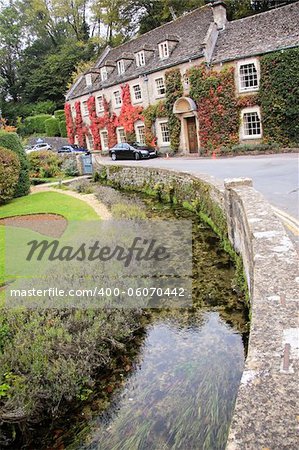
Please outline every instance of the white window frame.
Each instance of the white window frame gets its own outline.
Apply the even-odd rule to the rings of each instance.
[[[260,108],[258,107],[250,107],[242,109],[241,114],[241,123],[240,136],[241,140],[248,140],[253,139],[251,140],[257,139],[261,139],[263,134],[262,127],[262,123],[261,119]],[[256,134],[246,134],[246,124],[245,115],[247,114],[257,114],[258,118],[259,118],[260,128],[260,133]]]
[[[123,127],[118,127],[116,131],[117,131],[117,141],[118,143],[122,143],[126,142],[126,136],[125,131]],[[123,131],[123,136],[122,134]]]
[[[108,78],[107,68],[106,67],[102,67],[100,70],[101,74],[101,81],[103,82],[107,80]]]
[[[170,55],[169,50],[169,45],[168,41],[164,41],[160,43],[159,44],[159,53],[160,59],[165,59],[169,58]]]
[[[137,67],[145,66],[145,53],[142,49],[142,51],[140,51],[135,55],[136,63]]]
[[[142,90],[140,84],[136,84],[132,86],[133,95],[133,99],[135,103],[137,102],[141,102],[142,100]],[[139,87],[137,88],[139,88],[140,97],[137,98],[136,96],[136,92],[135,88]]]
[[[115,108],[117,108],[121,107],[122,103],[122,100],[121,93],[118,89],[117,91],[114,91],[113,94],[114,98],[114,102]]]
[[[163,120],[159,121],[159,131],[161,139],[161,146],[169,146],[170,144],[170,135],[168,123],[168,120]],[[169,138],[168,142],[163,139],[163,128],[162,130],[163,125],[167,125],[168,132]]]
[[[89,114],[87,102],[87,100],[83,101],[82,102],[82,110],[83,116],[88,116]]]
[[[92,87],[92,75],[91,73],[87,73],[86,75],[85,73],[85,79],[87,88],[88,87]]]
[[[109,148],[109,140],[108,131],[106,130],[101,130],[100,133],[102,149],[104,150],[108,150]],[[104,136],[105,134],[105,138]]]
[[[121,75],[125,73],[125,64],[123,58],[122,60],[118,60],[117,62],[117,66],[118,74]]]
[[[103,95],[98,95],[96,98],[97,107],[99,112],[103,112],[104,110],[104,102],[103,104],[104,99]],[[101,101],[98,100],[101,99]]]
[[[163,76],[155,78],[155,83],[156,97],[159,98],[164,97],[166,94],[166,90],[165,81]],[[163,84],[163,86],[158,86],[158,81],[159,81],[162,80]],[[164,93],[160,93],[159,90],[161,90],[164,89]]]
[[[257,59],[247,59],[249,60],[245,60],[238,62],[237,67],[238,83],[239,91],[240,93],[245,92],[252,92],[257,91],[259,90],[260,80],[260,68],[259,63]],[[242,67],[248,66],[253,64],[256,71],[256,75],[257,85],[255,86],[244,86],[244,80],[246,75],[245,75],[243,76],[241,72],[242,71]],[[247,76],[251,77],[250,76],[250,73],[248,73]]]
[[[144,123],[140,123],[136,125],[136,130],[135,128],[136,134],[136,138],[137,142],[143,145],[147,144],[146,143],[145,132],[145,127]],[[140,132],[142,128],[142,133],[140,133]]]

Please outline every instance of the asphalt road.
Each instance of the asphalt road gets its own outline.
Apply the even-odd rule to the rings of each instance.
[[[296,218],[299,218],[299,209],[298,164],[299,161],[298,154],[276,154],[274,155],[250,156],[242,156],[227,158],[191,158],[187,157],[183,158],[174,157],[169,159],[161,158],[139,161],[118,161],[114,164],[142,165],[147,166],[163,168],[170,168],[195,174],[204,173],[211,175],[219,179],[242,177],[249,177],[253,179],[253,186],[265,196],[272,205]]]

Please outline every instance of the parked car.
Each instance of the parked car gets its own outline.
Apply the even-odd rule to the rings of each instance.
[[[89,152],[88,150],[75,144],[71,144],[63,146],[62,147],[58,149],[58,153],[83,153],[88,154]]]
[[[52,150],[52,146],[49,144],[44,142],[42,143],[38,143],[30,147],[30,148],[25,150],[27,154],[28,154],[35,151],[48,150]]]
[[[112,160],[114,161],[118,159],[135,159],[135,160],[152,158],[153,157],[157,157],[157,151],[150,147],[137,143],[132,144],[124,143],[120,143],[109,149],[109,154]]]

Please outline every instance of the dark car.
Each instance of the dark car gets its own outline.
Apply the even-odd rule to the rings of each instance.
[[[135,159],[135,160],[152,158],[157,156],[157,151],[154,149],[138,143],[131,144],[125,143],[120,143],[109,149],[109,154],[112,160],[114,161],[118,159]]]
[[[58,153],[78,153],[85,152],[83,153],[88,153],[90,152],[86,149],[75,144],[72,144],[63,146],[59,149],[58,148]]]

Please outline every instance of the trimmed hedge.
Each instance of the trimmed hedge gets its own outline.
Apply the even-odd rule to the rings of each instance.
[[[15,188],[14,197],[20,197],[28,194],[30,189],[29,170],[29,165],[27,157],[20,140],[16,133],[9,133],[4,131],[0,131],[0,146],[8,149],[14,152],[18,156],[20,164],[20,172],[18,182]]]
[[[59,122],[59,127],[60,135],[61,137],[65,137],[65,138],[67,137],[67,133],[66,122],[67,121],[63,120]]]
[[[4,204],[13,198],[17,183],[19,178],[20,170],[20,163],[17,155],[12,151],[2,147],[0,147],[0,204]]]
[[[60,136],[59,124],[59,120],[53,117],[48,119],[45,122],[45,128],[46,134],[49,138],[50,137]]]
[[[24,121],[25,129],[26,134],[29,135],[35,133],[45,133],[45,121],[51,118],[52,116],[48,114],[41,114],[39,115],[26,117]]]
[[[65,120],[65,115],[64,110],[58,110],[54,111],[54,117],[60,121],[63,120]]]

